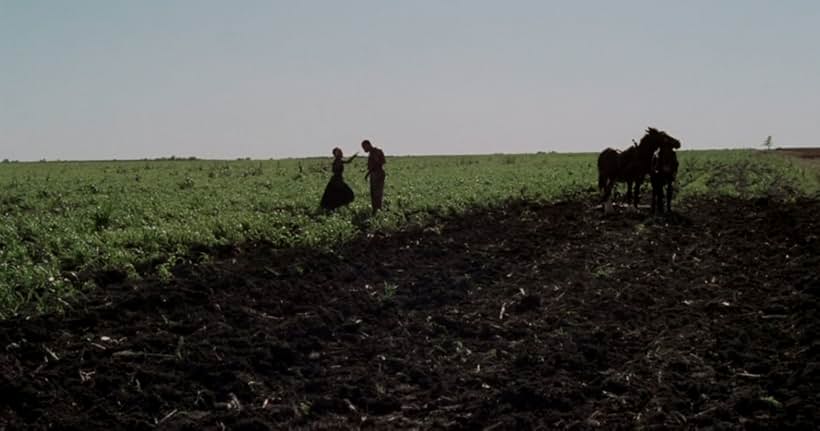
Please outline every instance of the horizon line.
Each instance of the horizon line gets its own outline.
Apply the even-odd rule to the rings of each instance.
[[[166,156],[135,158],[87,159],[54,159],[42,158],[38,160],[32,159],[17,160],[3,159],[1,164],[22,163],[78,163],[111,162],[181,161],[272,161],[318,159],[325,159],[333,157],[329,155],[314,155],[283,157],[257,158],[248,156],[242,157],[212,158],[193,156],[180,156],[172,155]],[[598,151],[553,151],[521,152],[464,153],[402,154],[394,154],[386,153],[391,157],[433,157],[510,156],[542,155],[559,154],[563,155],[584,154],[596,154]],[[736,147],[681,149],[676,152],[727,151],[779,151],[802,150],[820,150],[820,147],[810,147],[777,147],[770,150],[754,147]]]

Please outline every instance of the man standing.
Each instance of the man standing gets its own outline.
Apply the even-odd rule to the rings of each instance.
[[[364,140],[361,145],[364,151],[369,154],[368,161],[368,171],[364,178],[369,179],[370,183],[371,200],[372,210],[374,214],[381,209],[382,205],[385,177],[385,172],[383,167],[386,161],[382,150],[373,146],[369,140]]]

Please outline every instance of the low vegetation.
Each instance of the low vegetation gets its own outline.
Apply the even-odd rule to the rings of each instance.
[[[432,214],[459,212],[469,207],[491,205],[511,199],[550,201],[581,198],[595,204],[596,167],[593,153],[432,157],[389,157],[387,166],[386,211],[370,219],[367,185],[363,178],[364,163],[356,162],[345,175],[358,196],[352,205],[329,215],[318,210],[319,199],[329,176],[330,159],[208,161],[183,159],[150,161],[4,163],[0,169],[0,318],[57,309],[75,295],[95,287],[93,273],[112,270],[134,279],[148,276],[171,277],[169,269],[181,261],[209,258],[207,249],[261,241],[279,247],[332,247],[364,231],[389,230],[426,220]],[[710,194],[740,197],[766,197],[786,201],[819,193],[820,181],[811,168],[780,155],[750,151],[682,152],[677,199]],[[648,203],[648,189],[642,200]]]

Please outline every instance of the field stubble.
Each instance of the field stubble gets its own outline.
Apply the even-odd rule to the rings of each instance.
[[[5,216],[26,256],[41,253],[25,267],[48,272],[52,258],[58,275],[75,272],[103,288],[85,288],[83,300],[64,301],[63,312],[16,316],[0,322],[0,429],[349,429],[354,428],[549,429],[816,429],[820,378],[817,340],[820,233],[816,177],[780,156],[747,152],[683,153],[680,197],[674,215],[660,219],[627,210],[602,218],[591,192],[593,156],[558,155],[390,159],[390,210],[374,219],[366,219],[366,198],[336,215],[320,215],[313,210],[326,176],[318,161],[268,162],[176,162],[56,166],[45,178],[20,172],[44,166],[15,166],[19,175],[2,177],[18,185],[3,193]],[[12,293],[38,292],[8,304],[51,306],[43,287],[33,282]],[[98,247],[97,261],[77,257],[70,265],[61,260],[72,250],[69,238]],[[77,286],[66,276],[63,292],[48,278],[45,290],[59,298]],[[155,172],[155,179],[135,178],[128,167]],[[279,178],[283,189],[267,188],[250,187]],[[79,172],[100,174],[95,190]],[[123,183],[133,181],[147,188],[137,195]],[[362,194],[363,182],[350,170],[353,187]],[[254,227],[234,231],[225,222]],[[127,254],[137,248],[155,254]]]
[[[493,208],[433,219],[427,227],[364,235],[332,251],[286,250],[258,246],[232,250],[206,264],[172,266],[172,280],[114,281],[64,313],[0,321],[0,429],[178,429],[182,430],[355,429],[748,429],[816,429],[820,367],[817,345],[820,250],[817,200],[783,203],[764,200],[692,198],[681,204],[678,215],[656,221],[628,211],[606,218],[582,201],[548,204],[512,202]]]

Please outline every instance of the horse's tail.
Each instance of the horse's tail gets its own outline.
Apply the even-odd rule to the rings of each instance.
[[[599,154],[597,162],[598,174],[598,187],[600,191],[604,190],[607,184],[608,178],[614,171],[614,164],[617,163],[617,154],[614,150],[607,148]]]

